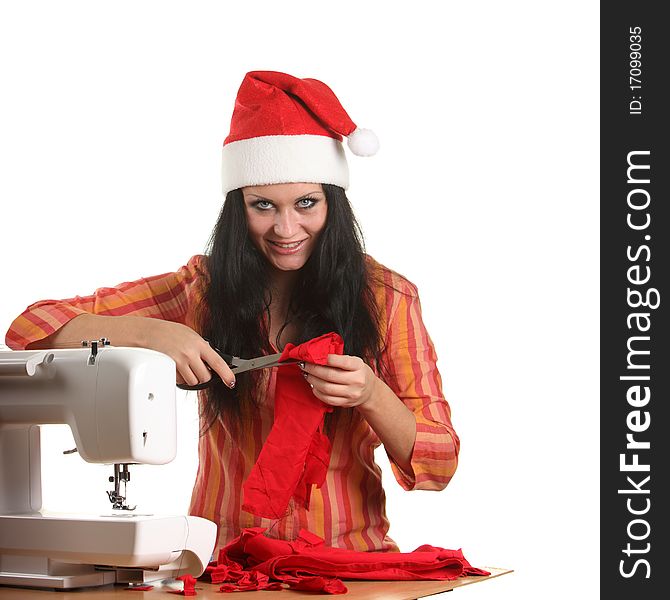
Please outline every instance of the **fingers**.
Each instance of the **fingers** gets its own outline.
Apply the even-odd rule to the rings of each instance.
[[[185,383],[190,386],[206,383],[211,380],[214,374],[218,375],[227,386],[232,389],[235,385],[235,377],[227,363],[221,357],[205,340],[201,339],[186,350],[179,351],[175,360],[178,372]]]
[[[212,372],[206,363],[199,357],[195,357],[189,365],[192,372],[193,372],[199,383],[203,383],[210,380],[212,376]]]
[[[327,358],[327,366],[333,367],[344,370],[351,371],[359,370],[365,363],[360,357],[354,356],[333,354],[329,354]]]
[[[315,375],[303,371],[303,374],[314,395],[321,401],[334,406],[355,406],[359,404],[365,396],[365,382],[341,383],[336,383],[320,378]]]
[[[328,366],[308,363],[300,364],[303,373],[315,396],[327,404],[343,407],[353,407],[367,401],[370,395],[372,373],[367,365],[358,357],[330,355],[328,359]],[[343,365],[344,369],[333,365]],[[330,358],[337,356],[334,361]]]
[[[303,371],[320,379],[331,383],[347,385],[358,384],[363,384],[365,380],[365,364],[363,360],[358,357],[350,356],[328,355],[328,365],[318,365],[311,363],[300,363],[300,366]]]
[[[308,383],[316,393],[333,398],[340,398],[344,400],[356,400],[356,390],[350,386],[330,383],[311,376],[306,377]]]
[[[350,407],[357,406],[361,401],[360,395],[349,386],[345,386],[336,384],[329,384],[317,379],[313,376],[308,376],[306,379],[312,390],[313,395],[326,404],[337,407]]]
[[[185,383],[187,385],[192,386],[196,385],[201,382],[196,374],[195,374],[187,363],[183,363],[181,364],[177,364],[177,384]]]
[[[235,386],[235,376],[226,363],[205,339],[200,336],[198,332],[184,324],[156,319],[146,319],[146,333],[147,347],[170,356],[175,362],[177,370],[177,383],[184,383],[189,386],[194,386],[208,382],[215,373],[231,388]]]
[[[204,352],[203,353],[203,358],[207,365],[218,374],[227,386],[231,388],[235,387],[235,376],[229,366],[221,356],[207,344]]]
[[[325,382],[330,382],[336,384],[341,384],[345,385],[352,382],[352,376],[351,372],[330,367],[306,363],[303,372],[313,376]]]

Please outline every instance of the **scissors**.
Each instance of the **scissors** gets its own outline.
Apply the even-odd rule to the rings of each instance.
[[[245,359],[221,352],[210,343],[210,345],[223,359],[228,365],[232,371],[236,374],[254,370],[279,366],[283,366],[300,362],[296,359],[289,359],[279,362],[282,353],[271,354],[250,359]],[[212,372],[212,378],[205,382],[194,385],[182,384],[176,384],[179,389],[191,391],[204,389],[221,379],[218,373]]]

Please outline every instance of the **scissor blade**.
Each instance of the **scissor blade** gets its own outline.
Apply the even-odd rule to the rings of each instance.
[[[278,362],[282,354],[282,352],[270,355],[249,359],[242,359],[234,358],[234,365],[232,369],[234,373],[240,373],[252,370],[276,366],[283,364]],[[285,361],[287,364],[294,361]]]

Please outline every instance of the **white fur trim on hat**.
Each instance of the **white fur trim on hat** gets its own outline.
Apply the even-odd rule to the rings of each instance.
[[[223,147],[222,160],[222,181],[223,193],[246,186],[301,182],[333,184],[347,189],[349,181],[348,167],[342,143],[330,137],[318,135],[273,135],[251,138],[228,143]]]

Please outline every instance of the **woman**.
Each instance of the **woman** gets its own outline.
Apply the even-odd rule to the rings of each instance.
[[[376,139],[369,131],[357,129],[331,90],[320,81],[274,72],[249,72],[242,81],[223,153],[223,186],[226,198],[206,256],[196,256],[178,271],[98,290],[93,296],[35,303],[14,321],[5,340],[12,349],[66,346],[105,336],[116,346],[141,346],[165,353],[176,361],[177,381],[192,385],[209,381],[214,371],[222,379],[200,393],[202,435],[199,441],[199,466],[189,512],[219,524],[218,546],[223,546],[247,526],[268,527],[268,535],[292,540],[303,527],[323,538],[327,545],[358,550],[398,550],[389,537],[380,469],[374,462],[374,448],[383,443],[397,481],[405,489],[444,489],[456,469],[459,442],[451,424],[449,407],[443,396],[434,349],[422,322],[417,289],[408,281],[364,254],[360,233],[344,190],[348,184],[348,171],[341,140],[346,135],[353,153],[366,156],[376,152]],[[326,419],[332,449],[325,483],[313,491],[308,509],[291,502],[287,515],[274,521],[242,511],[242,488],[272,427],[276,369],[235,376],[212,346],[245,358],[275,352],[289,343],[301,343],[333,330],[344,339],[344,355],[331,354],[326,365],[301,364],[315,397],[336,409]]]

